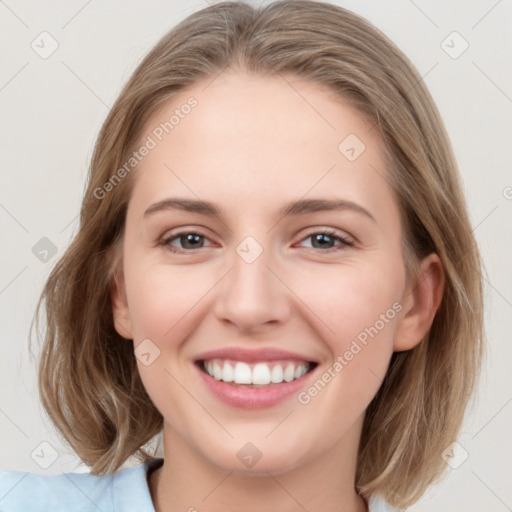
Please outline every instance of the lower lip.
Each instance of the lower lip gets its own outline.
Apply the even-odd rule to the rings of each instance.
[[[310,371],[301,377],[290,382],[284,382],[270,386],[257,388],[236,386],[215,379],[205,372],[201,370],[197,364],[195,365],[207,387],[219,400],[231,406],[244,409],[259,409],[271,407],[284,400],[294,394],[298,393],[303,387],[306,380],[314,373],[315,369]]]

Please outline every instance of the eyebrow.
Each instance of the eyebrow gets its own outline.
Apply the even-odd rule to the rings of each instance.
[[[280,217],[304,215],[321,211],[331,211],[350,210],[362,214],[367,217],[376,222],[375,217],[366,209],[360,205],[351,201],[339,199],[301,199],[289,203],[279,210]],[[221,218],[221,211],[212,203],[207,201],[181,198],[167,198],[149,206],[144,213],[145,218],[157,212],[173,209],[177,209],[194,213],[202,214],[207,216]]]

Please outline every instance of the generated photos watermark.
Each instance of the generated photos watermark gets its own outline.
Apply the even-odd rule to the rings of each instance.
[[[144,142],[110,178],[100,187],[95,188],[93,193],[96,198],[101,200],[111,191],[160,143],[170,132],[176,128],[185,117],[191,113],[192,109],[198,105],[197,99],[192,96],[186,100],[188,101],[174,110],[174,112],[167,121],[162,122],[152,130],[150,135],[147,136]]]
[[[374,322],[370,327],[366,327],[352,340],[349,348],[342,354],[337,356],[336,360],[308,389],[300,392],[297,397],[299,402],[303,405],[309,404],[313,398],[319,394],[326,386],[330,382],[368,345],[369,339],[372,339],[380,333],[384,328],[403,308],[402,304],[396,302],[384,313],[380,314],[379,319]]]

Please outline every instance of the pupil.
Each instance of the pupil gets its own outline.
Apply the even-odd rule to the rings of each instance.
[[[328,235],[322,234],[317,234],[317,235],[313,237],[314,241],[320,243],[320,247],[324,247],[331,242],[332,242],[332,238]]]
[[[192,243],[192,248],[194,248],[194,242],[196,242],[200,241],[201,236],[197,234],[188,234],[181,237],[183,242],[184,239],[186,243],[182,244],[186,247],[188,243]],[[197,243],[195,246],[197,247]]]

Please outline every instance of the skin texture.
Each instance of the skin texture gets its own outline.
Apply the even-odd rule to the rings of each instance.
[[[386,178],[380,136],[352,106],[336,98],[328,88],[294,77],[261,77],[226,71],[213,81],[198,83],[163,106],[147,123],[141,142],[192,95],[199,104],[142,159],[132,177],[135,181],[127,212],[122,261],[111,293],[116,330],[136,347],[146,338],[160,350],[159,356],[148,366],[138,361],[139,372],[149,396],[164,418],[165,464],[150,477],[155,510],[165,512],[190,509],[214,511],[311,510],[358,512],[367,510],[367,504],[354,490],[357,450],[365,409],[378,391],[393,352],[413,348],[428,330],[441,299],[443,276],[438,257],[432,254],[422,262],[422,273],[407,282],[402,251],[402,235],[399,206]],[[274,347],[298,353],[320,363],[305,390],[326,372],[366,327],[373,326],[396,303],[401,309],[307,405],[299,402],[296,395],[268,409],[242,410],[220,402],[204,385],[193,362],[201,352],[222,347]],[[315,198],[349,200],[365,208],[376,220],[350,209],[282,217],[278,211],[289,201]],[[214,202],[221,211],[221,219],[176,209],[161,211],[144,218],[145,209],[169,196]],[[246,237],[251,235],[264,250],[256,260],[248,264],[235,250]],[[365,143],[365,151],[352,162],[337,147],[351,133]],[[263,457],[251,468],[244,467],[236,454],[248,441],[255,445]],[[318,244],[318,234],[327,228],[354,244],[349,247],[332,238]],[[195,250],[176,234],[183,231],[201,234]]]

